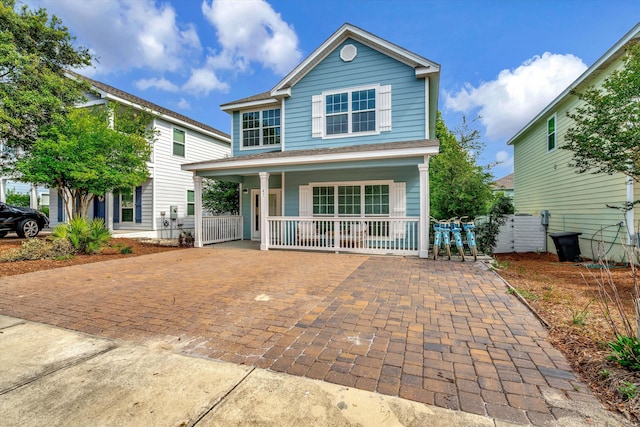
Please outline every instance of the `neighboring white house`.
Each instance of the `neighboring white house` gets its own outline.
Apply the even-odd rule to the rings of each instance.
[[[78,75],[77,77],[89,82],[94,93],[87,95],[87,103],[81,106],[91,106],[114,102],[148,111],[154,115],[153,126],[158,132],[148,167],[151,176],[138,187],[132,189],[129,195],[121,194],[108,194],[102,198],[95,198],[90,210],[90,217],[101,217],[112,230],[122,233],[126,232],[128,237],[178,237],[178,226],[187,229],[194,229],[195,210],[193,173],[181,169],[181,164],[207,160],[213,158],[220,159],[230,155],[230,136],[219,130],[100,82]],[[50,195],[50,219],[51,227],[67,220],[61,199],[56,190],[52,189]]]
[[[26,183],[13,180],[12,177],[0,175],[0,202],[6,202],[7,193],[10,191],[17,193],[30,195],[30,207],[34,209],[49,205],[49,192],[47,188],[43,187],[39,187]],[[0,141],[0,164],[9,151],[6,150],[2,141]]]

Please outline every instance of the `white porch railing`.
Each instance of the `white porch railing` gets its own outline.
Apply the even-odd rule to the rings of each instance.
[[[268,217],[269,237],[269,248],[371,253],[409,255],[417,255],[419,251],[419,217],[397,217],[389,218],[369,217],[347,218],[291,217]]]
[[[243,220],[242,216],[204,216],[202,219],[202,244],[209,244],[218,243],[236,240],[241,240],[243,237]]]

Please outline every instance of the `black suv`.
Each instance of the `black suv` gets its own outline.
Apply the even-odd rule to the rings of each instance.
[[[33,238],[37,236],[41,229],[49,226],[49,220],[45,214],[34,209],[11,206],[4,203],[0,202],[0,237],[4,237],[8,233],[12,231],[16,232],[19,237]]]

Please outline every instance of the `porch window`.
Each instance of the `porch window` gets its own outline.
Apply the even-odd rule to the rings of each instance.
[[[391,130],[391,85],[376,85],[368,87],[349,88],[335,91],[324,92],[320,95],[312,96],[312,136],[322,138],[369,135]]]
[[[363,212],[368,216],[389,216],[389,207],[390,203],[389,190],[390,186],[387,184],[363,184],[359,185],[342,185],[320,186],[313,186],[313,216],[334,216],[337,211],[337,216],[361,216]]]
[[[194,215],[195,213],[195,207],[194,190],[187,190],[187,215]]]
[[[121,193],[120,198],[121,196],[121,201],[120,205],[121,209],[121,222],[134,222],[134,195],[133,191],[131,191],[127,193]]]
[[[185,131],[178,129],[173,129],[173,155],[183,157],[185,157]]]
[[[556,116],[555,114],[549,118],[547,122],[547,150],[550,151],[554,150],[556,146]]]
[[[272,109],[268,110],[247,112],[242,113],[242,147],[248,147],[246,148],[274,145],[280,144],[280,130],[281,114],[280,109]]]

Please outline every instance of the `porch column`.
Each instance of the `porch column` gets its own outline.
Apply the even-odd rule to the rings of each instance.
[[[260,250],[268,250],[269,235],[267,217],[268,217],[269,201],[269,172],[259,172],[260,184],[260,235],[261,239]]]
[[[36,185],[32,184],[30,190],[30,208],[33,209],[37,209],[38,207],[37,193],[37,189]]]
[[[6,203],[6,184],[7,180],[3,178],[0,178],[0,202]]]
[[[429,173],[428,156],[426,162],[418,165],[419,170],[420,192],[420,209],[419,236],[418,240],[419,250],[419,258],[428,258],[429,238],[430,210],[429,189]]]
[[[199,248],[203,247],[202,240],[202,184],[203,178],[194,174],[193,176],[194,186],[194,210],[195,208],[194,217],[194,247]]]
[[[113,192],[106,192],[104,197],[105,209],[105,225],[109,230],[113,232],[113,218],[114,214],[113,209],[114,209],[113,202]]]

